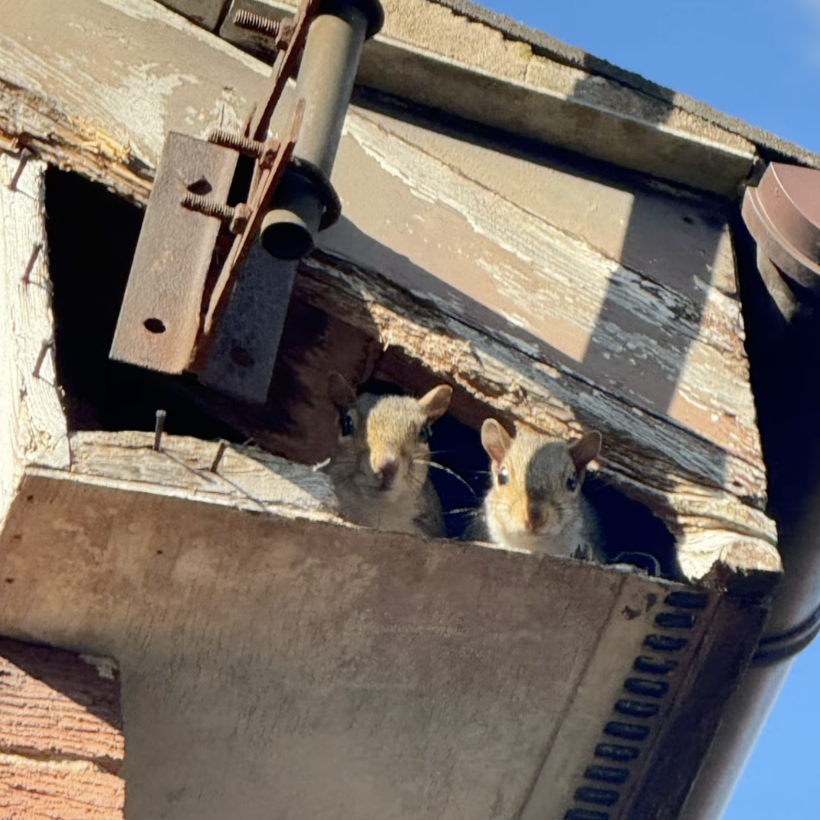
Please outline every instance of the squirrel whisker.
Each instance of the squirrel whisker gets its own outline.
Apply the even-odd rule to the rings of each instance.
[[[434,461],[415,458],[413,463],[425,464],[429,467],[433,467],[451,475],[467,487],[472,495],[477,498],[476,494],[470,484],[462,477],[454,471],[449,468]]]
[[[470,514],[473,516],[478,515],[481,511],[481,507],[463,507],[461,508],[457,508],[450,510],[444,511],[444,515],[466,514]]]

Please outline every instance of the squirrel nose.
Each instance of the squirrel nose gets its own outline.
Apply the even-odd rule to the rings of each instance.
[[[547,517],[546,510],[533,504],[528,504],[527,509],[527,513],[525,521],[526,530],[531,533],[535,533],[546,523]]]
[[[377,463],[372,465],[374,473],[381,480],[381,489],[389,489],[392,485],[398,472],[399,463],[397,459],[391,458],[386,458]]]

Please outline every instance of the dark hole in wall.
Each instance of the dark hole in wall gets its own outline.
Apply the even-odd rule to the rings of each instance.
[[[593,474],[588,474],[583,487],[584,495],[591,503],[598,517],[603,535],[603,550],[609,562],[620,561],[651,569],[641,555],[648,555],[658,563],[656,568],[653,562],[652,575],[658,570],[661,576],[674,579],[682,578],[676,559],[675,540],[671,532],[646,506],[628,497],[615,487]]]
[[[265,441],[263,430],[280,430],[280,435],[293,440],[313,416],[307,412],[304,422],[293,417],[286,401],[275,401],[246,414],[241,423],[235,424],[230,401],[201,388],[192,375],[171,376],[110,360],[108,354],[142,221],[142,211],[104,188],[77,175],[49,169],[46,190],[47,225],[56,332],[57,373],[63,391],[70,430],[153,430],[157,408],[166,409],[165,431],[172,434],[242,442],[251,435],[273,452],[293,457]],[[460,537],[479,509],[490,478],[488,459],[480,443],[479,429],[482,421],[493,412],[457,388],[449,414],[435,423],[430,441],[432,459],[446,469],[431,469],[431,479],[442,499],[449,536]],[[584,490],[602,520],[609,559],[626,552],[646,552],[656,557],[665,576],[675,577],[673,537],[649,510],[599,479],[589,477]],[[295,320],[286,324],[283,346],[285,352],[274,376],[275,391],[292,403],[301,396],[299,351],[315,349],[315,341],[321,333],[323,313],[312,307],[296,304],[291,311]],[[360,386],[360,391],[422,394],[437,382],[437,376],[393,350],[381,358],[374,379]],[[300,432],[315,438],[315,428]]]
[[[142,221],[142,211],[103,187],[76,175],[51,168],[46,177],[47,230],[55,323],[55,343],[58,379],[63,389],[68,424],[70,430],[153,430],[156,409],[167,410],[165,429],[170,433],[209,439],[221,437],[236,442],[246,437],[213,417],[198,396],[192,377],[167,375],[110,360],[108,355]]]
[[[473,425],[494,414],[456,388],[451,408],[455,411],[447,414],[434,424],[430,438],[431,460],[441,464],[444,470],[431,469],[430,477],[442,501],[448,537],[463,538],[466,529],[480,510],[484,495],[490,484],[489,459],[481,444],[479,431]],[[680,578],[675,556],[674,538],[664,524],[644,505],[627,497],[619,490],[593,474],[588,474],[582,490],[597,514],[603,537],[603,549],[608,561],[629,563],[668,578]],[[423,369],[392,352],[388,361],[377,366],[376,371],[388,371],[394,378],[404,370],[406,377],[401,382],[419,384],[420,377],[424,386],[409,391],[394,381],[371,379],[359,386],[359,393],[367,392],[379,395],[412,393],[418,397],[436,382],[434,374],[423,374]],[[456,417],[460,410],[470,423]],[[512,431],[512,425],[507,421],[504,425]]]

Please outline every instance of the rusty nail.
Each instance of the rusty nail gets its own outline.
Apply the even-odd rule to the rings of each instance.
[[[30,283],[30,277],[36,262],[43,247],[42,243],[37,243],[34,247],[28,263],[27,263],[22,281],[27,287]]]
[[[10,190],[15,191],[28,161],[33,155],[31,151],[26,146],[21,150],[18,165],[12,178],[9,185]]]
[[[155,434],[153,448],[156,452],[161,450],[161,442],[164,424],[167,414],[164,409],[159,409],[156,411]]]
[[[46,355],[53,344],[53,340],[47,340],[43,342],[34,367],[33,376],[38,379],[41,378],[40,373],[42,367],[45,361]]]
[[[223,440],[220,440],[219,446],[210,469],[210,472],[217,473],[220,464],[228,445],[227,441]]]

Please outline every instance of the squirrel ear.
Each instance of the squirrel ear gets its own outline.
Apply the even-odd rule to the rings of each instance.
[[[452,387],[448,385],[438,385],[418,400],[419,403],[426,415],[427,421],[431,422],[437,419],[445,413],[449,406],[453,391]]]
[[[335,371],[331,371],[328,376],[328,396],[336,407],[340,409],[345,409],[354,403],[356,399],[356,394],[354,390],[344,377],[339,373]]]
[[[498,421],[492,418],[488,418],[483,423],[481,431],[481,439],[482,445],[491,458],[495,465],[499,465],[503,462],[504,458],[512,443],[512,439],[507,432]]]
[[[581,470],[591,461],[597,457],[600,451],[602,443],[602,436],[600,432],[596,431],[592,431],[576,442],[569,447],[569,453],[577,470]]]

